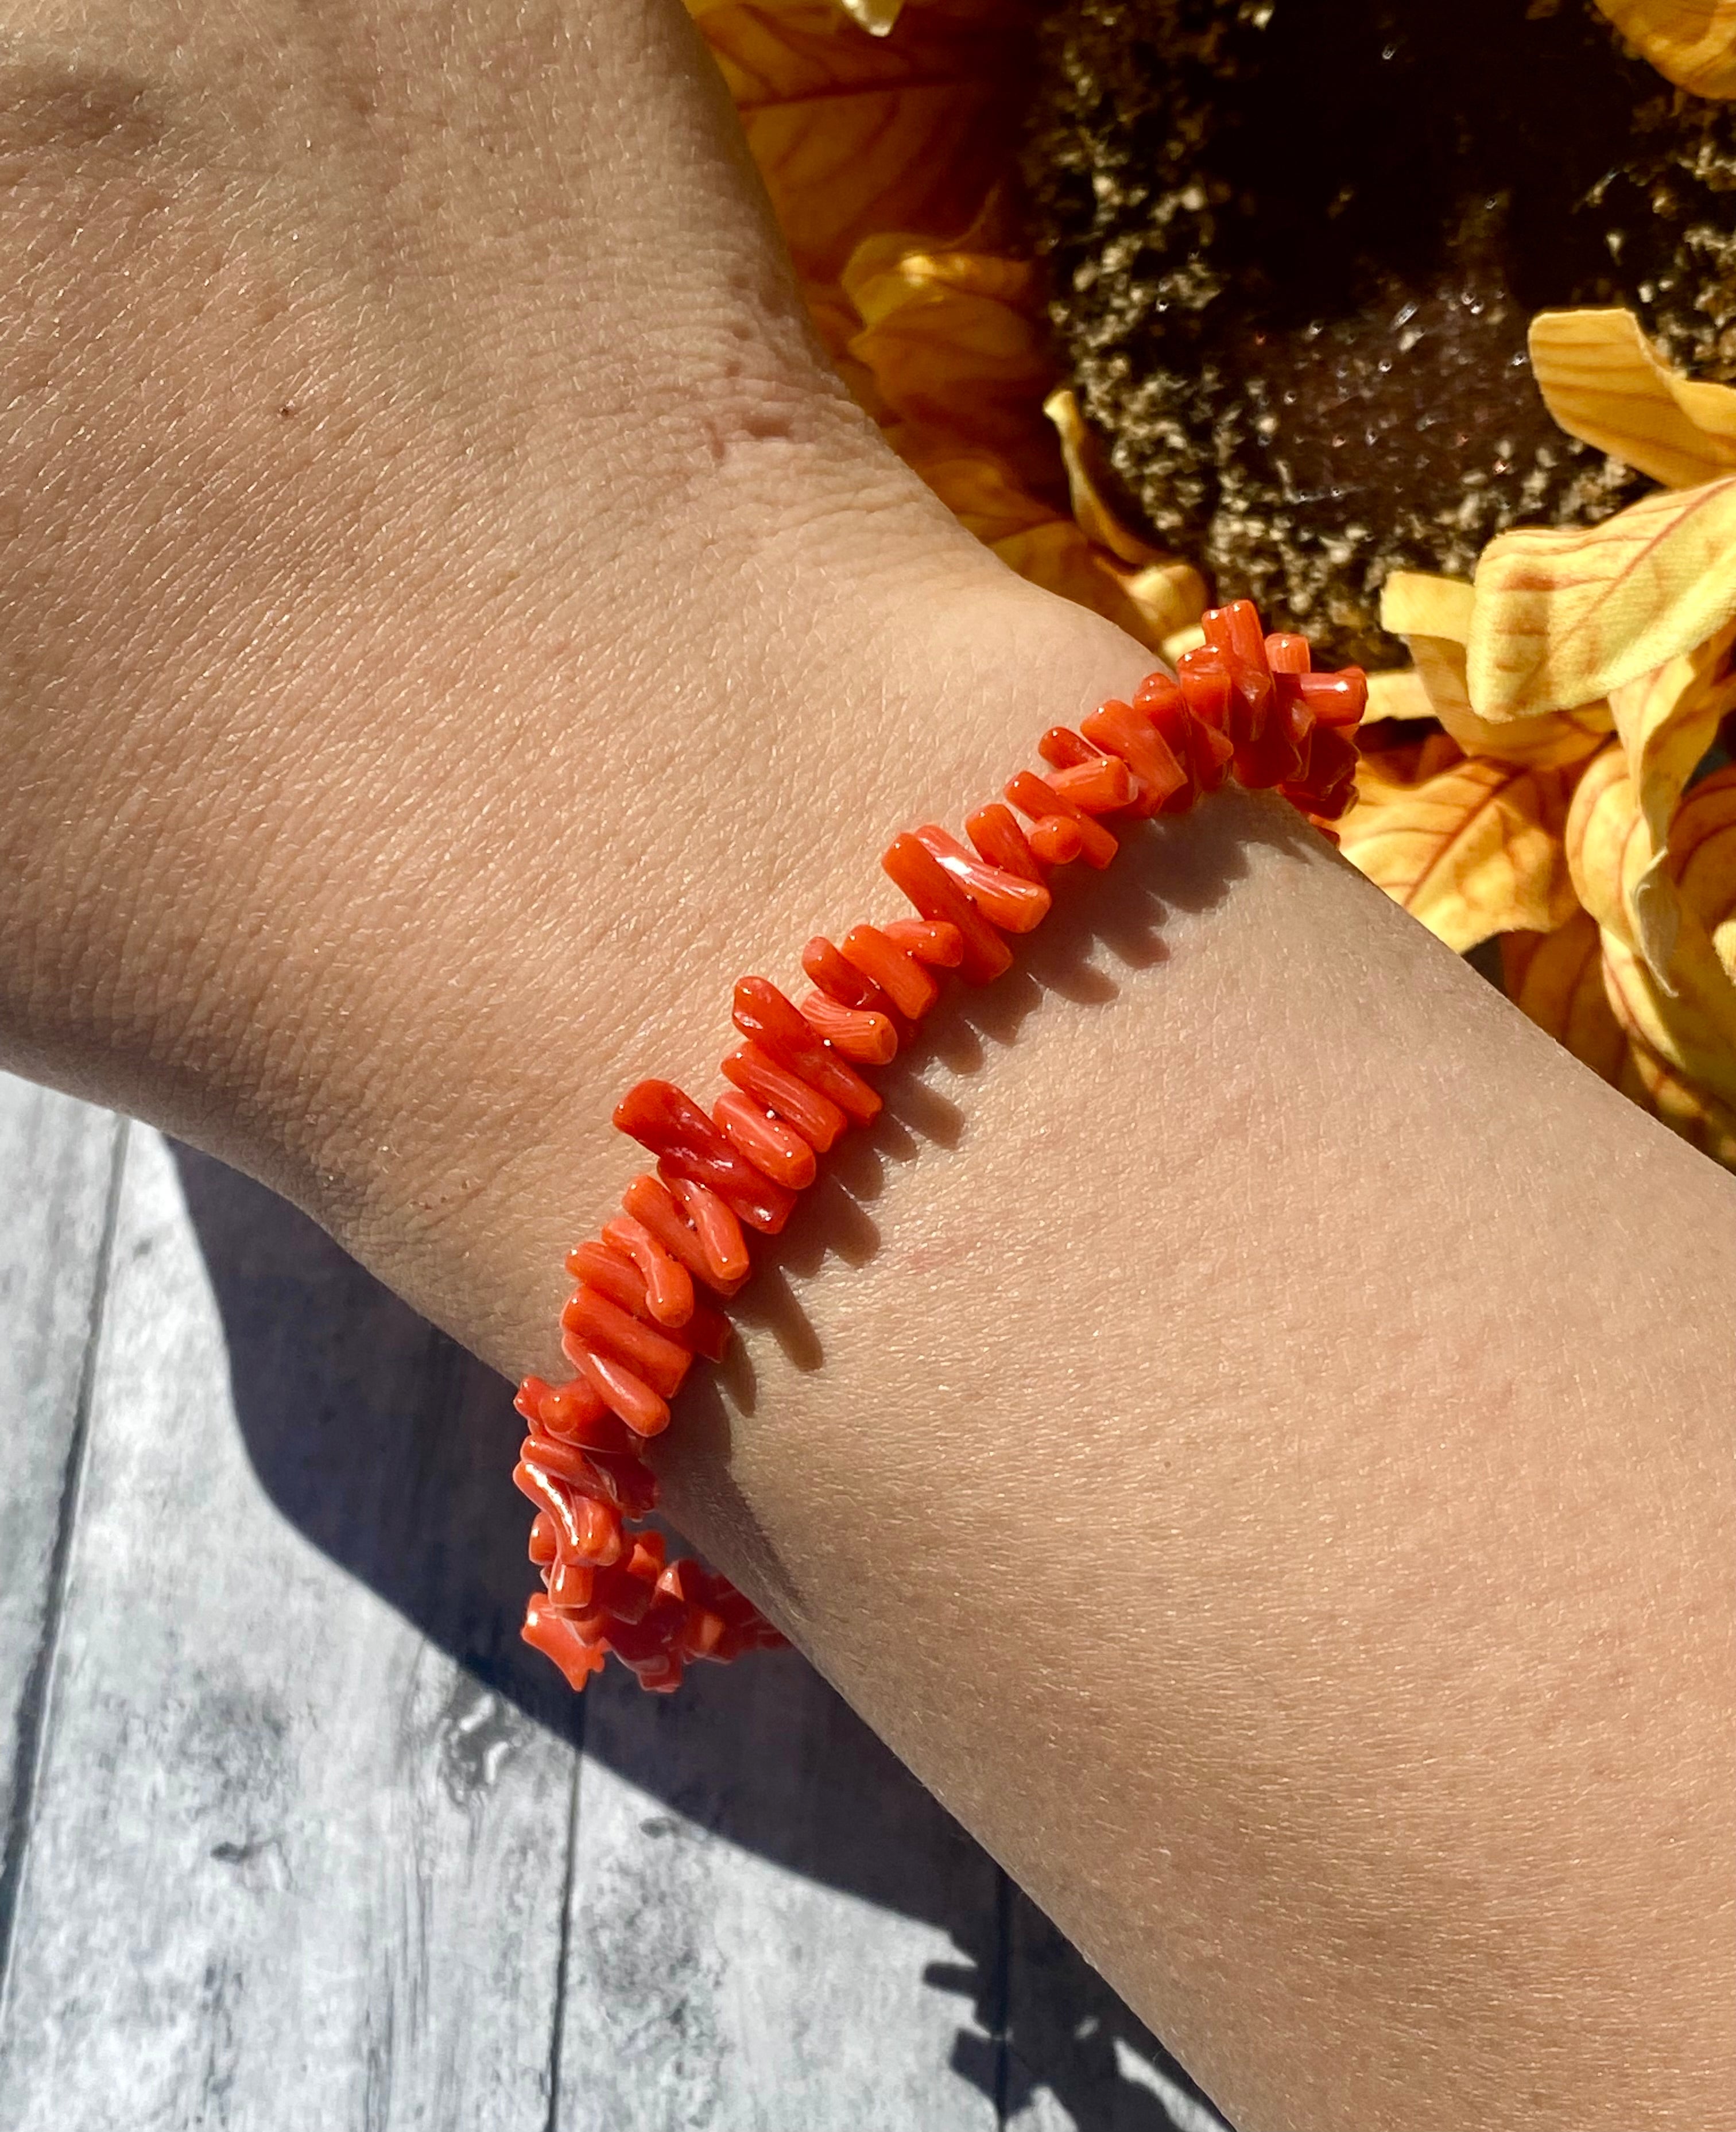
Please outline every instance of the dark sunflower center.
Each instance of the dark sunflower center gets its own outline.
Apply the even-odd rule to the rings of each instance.
[[[1391,665],[1402,650],[1378,631],[1378,587],[1397,566],[1468,574],[1482,545],[1514,523],[1588,523],[1622,507],[1645,484],[1556,429],[1529,376],[1525,329],[1536,310],[1579,304],[1628,304],[1674,361],[1704,376],[1736,377],[1736,121],[1730,108],[1672,91],[1585,1],[1451,0],[1075,0],[1050,19],[1026,165],[1060,341],[1085,408],[1150,531],[1206,567],[1221,598],[1247,595],[1315,634],[1326,655]]]

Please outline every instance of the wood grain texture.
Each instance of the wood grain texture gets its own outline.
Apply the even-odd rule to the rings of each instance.
[[[266,1497],[235,1423],[249,1388],[231,1381],[224,1322],[171,1155],[156,1136],[134,1131],[120,1194],[110,1294],[92,1393],[89,1456],[72,1549],[0,2037],[0,2125],[50,2132],[123,2120],[131,2127],[544,2127],[570,1790],[570,1751],[426,1642],[376,1593],[338,1572]],[[343,1349],[323,1381],[344,1392],[342,1415],[283,1415],[268,1395],[250,1425],[302,1427],[283,1458],[315,1462],[333,1431],[365,1437],[397,1400],[427,1401],[432,1334],[387,1298],[358,1321],[340,1254],[286,1282],[230,1236],[222,1275],[230,1296],[252,1287],[282,1348],[335,1339]],[[418,1472],[330,1462],[300,1477],[315,1491],[373,1475],[373,1500],[348,1506],[411,1545]],[[241,1325],[237,1368],[272,1366]],[[349,1309],[321,1309],[321,1272]]]
[[[83,1421],[86,1361],[100,1297],[106,1223],[121,1130],[113,1116],[2,1074],[0,1078],[0,1972],[3,1968],[51,1644],[62,1529],[70,1515]]]
[[[729,1670],[697,1668],[678,1697],[651,1697],[609,1678],[588,1714],[560,2058],[562,2132],[988,2132],[997,2125],[993,2044],[973,2001],[992,1997],[998,1965],[997,1869],[793,1653]]]
[[[679,1698],[647,1698],[615,1674],[577,1700],[517,1641],[525,1515],[506,1478],[517,1434],[506,1389],[397,1303],[295,1212],[246,1180],[135,1127],[113,1200],[113,1121],[0,1079],[0,1182],[13,1213],[0,1242],[0,1373],[9,1443],[0,1468],[0,1712],[37,1681],[12,1962],[0,1983],[0,2132],[204,2127],[513,2132],[1150,2132],[1216,2127],[1137,2021],[810,1669],[794,1654],[695,1673]],[[81,1409],[89,1420],[74,1524],[62,1519]],[[113,1216],[111,1279],[102,1297],[105,1203]]]

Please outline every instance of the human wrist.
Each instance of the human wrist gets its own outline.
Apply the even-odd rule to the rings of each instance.
[[[547,1361],[562,1251],[619,1191],[623,1148],[608,1119],[622,1088],[649,1071],[709,1088],[729,1016],[729,975],[752,968],[791,983],[801,941],[848,918],[901,908],[877,864],[890,832],[909,821],[956,815],[1030,757],[1031,738],[1137,676],[1150,655],[1104,624],[1029,593],[990,565],[983,582],[956,598],[857,602],[848,632],[805,635],[788,665],[761,658],[751,719],[723,723],[739,686],[713,666],[679,696],[693,741],[658,735],[637,761],[630,742],[584,851],[562,845],[549,825],[569,809],[560,769],[541,764],[494,811],[510,829],[493,862],[512,893],[480,920],[475,883],[461,880],[445,907],[423,914],[416,958],[440,976],[386,1022],[363,1059],[319,1094],[320,1120],[297,1118],[290,1137],[328,1133],[315,1212],[402,1290],[503,1371]],[[565,790],[598,786],[577,770]]]

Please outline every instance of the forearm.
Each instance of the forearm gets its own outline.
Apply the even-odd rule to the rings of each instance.
[[[1732,1235],[1729,1184],[1544,1044],[1464,969],[1263,808],[1226,805],[1129,849],[1052,920],[1022,978],[935,1017],[921,1064],[888,1079],[890,1123],[842,1158],[741,1308],[743,1357],[685,1396],[662,1462],[677,1520],[756,1595],[1245,2121],[1306,2126],[1461,2125],[1493,2107],[1538,2125],[1722,2123],[1729,2118],[1732,1484],[1724,1410]],[[546,1189],[536,1186],[493,1283],[529,1299],[520,1354],[553,1313]]]
[[[684,1394],[661,1462],[678,1520],[769,1609],[1250,2124],[1460,2125],[1493,2107],[1536,2124],[1714,2123],[1728,2106],[1730,1827],[1729,1185],[1553,1052],[1279,812],[1219,801],[1070,889],[1014,977],[941,1010],[887,1084],[889,1119],[842,1153],[742,1304],[738,1357]],[[1130,684],[1145,660],[1113,630],[1022,589],[931,507],[821,375],[764,233],[725,199],[734,156],[678,22],[607,7],[554,21],[555,95],[511,22],[454,13],[445,46],[385,20],[331,96],[281,98],[255,41],[193,98],[159,83],[157,132],[68,144],[10,198],[15,256],[8,575],[6,1041],[11,1061],[152,1114],[270,1176],[503,1371],[549,1364],[565,1246],[597,1223],[634,1163],[607,1114],[642,1073],[709,1091],[737,973],[790,981],[808,935],[897,908],[875,860],[892,830],[989,799],[1040,729]],[[156,79],[130,13],[107,73]]]

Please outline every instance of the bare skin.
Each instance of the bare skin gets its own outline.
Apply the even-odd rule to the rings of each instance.
[[[162,1121],[287,1191],[411,1299],[506,1372],[550,1365],[564,1246],[597,1222],[632,1165],[607,1112],[644,1071],[710,1091],[736,972],[789,980],[807,935],[897,908],[874,862],[892,828],[979,804],[1047,725],[1131,683],[1149,661],[1111,627],[1014,582],[887,455],[817,355],[708,65],[674,2],[209,7],[108,0],[12,0],[0,51],[0,517],[6,769],[0,799],[0,1050],[9,1066]],[[1731,1445],[1736,1187],[1553,1049],[1276,806],[1228,800],[1129,843],[1112,875],[1077,885],[1017,975],[935,1017],[929,1046],[888,1078],[889,1121],[842,1158],[745,1304],[739,1357],[684,1399],[661,1466],[678,1521],[765,1606],[1250,2128],[1736,2125],[1736,1490]]]

